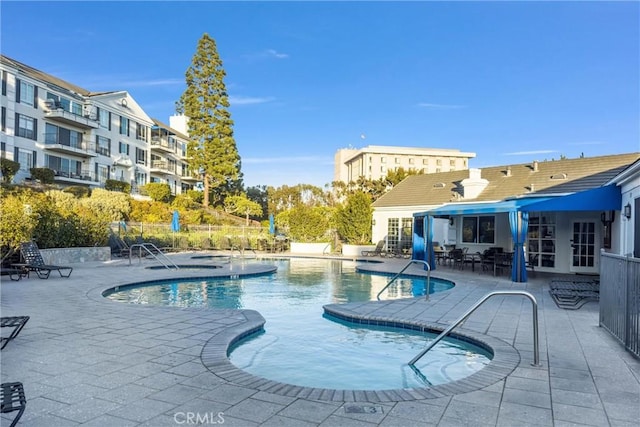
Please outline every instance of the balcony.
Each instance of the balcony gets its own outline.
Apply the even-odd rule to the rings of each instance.
[[[100,126],[96,120],[92,120],[89,115],[84,116],[72,113],[61,108],[55,108],[55,107],[48,111],[45,109],[44,114],[46,119],[63,124],[73,126],[77,128],[88,129],[96,129]]]
[[[51,136],[45,135],[45,142],[44,149],[53,152],[76,155],[76,156],[88,158],[97,156],[95,143],[81,142],[69,140],[70,141],[62,141]]]
[[[177,146],[174,140],[167,140],[163,138],[155,136],[151,138],[151,151],[159,151],[171,153],[176,153]]]
[[[64,182],[74,184],[85,185],[89,185],[95,181],[95,177],[93,173],[88,170],[84,170],[79,174],[75,172],[71,172],[67,170],[59,170],[53,169],[54,173],[54,181],[59,182]]]
[[[176,167],[174,163],[170,163],[166,161],[162,160],[154,160],[151,162],[150,173],[163,174],[176,174]]]
[[[186,183],[195,183],[201,181],[202,181],[202,179],[200,175],[194,173],[194,174],[183,173],[181,177],[181,180]]]

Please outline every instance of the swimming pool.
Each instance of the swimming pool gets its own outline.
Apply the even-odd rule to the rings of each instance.
[[[304,386],[338,389],[360,389],[365,390],[424,387],[461,379],[477,371],[489,362],[491,355],[487,350],[467,342],[444,340],[415,365],[417,369],[410,368],[406,363],[424,348],[430,337],[420,332],[395,328],[363,326],[345,322],[324,314],[322,306],[326,304],[371,301],[390,279],[387,275],[357,273],[355,262],[323,259],[294,259],[252,261],[278,266],[276,274],[237,279],[173,280],[152,286],[123,288],[108,295],[110,299],[123,302],[180,306],[206,306],[220,308],[243,308],[257,310],[266,320],[264,332],[252,335],[240,341],[229,350],[229,359],[236,366],[252,374],[276,381]],[[423,294],[426,279],[402,277],[390,287],[388,293],[383,293],[382,299],[406,298]],[[432,278],[431,288],[436,293],[453,287],[453,283]]]

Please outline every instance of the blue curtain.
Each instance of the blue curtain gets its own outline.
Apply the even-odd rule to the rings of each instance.
[[[424,228],[423,217],[414,217],[413,222],[413,228],[412,259],[419,260],[425,260],[425,241]]]
[[[432,270],[436,270],[435,255],[433,244],[433,217],[429,215],[424,218],[425,222],[425,226],[426,244],[427,261]]]
[[[527,282],[526,262],[524,250],[524,244],[526,240],[528,227],[528,212],[511,211],[509,214],[509,219],[511,232],[514,245],[514,252],[512,266],[512,282]]]

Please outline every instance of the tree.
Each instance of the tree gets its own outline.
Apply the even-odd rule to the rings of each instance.
[[[228,196],[225,200],[225,211],[229,213],[245,215],[246,223],[247,227],[249,224],[249,216],[255,216],[260,217],[262,214],[262,210],[261,205],[249,199],[243,195],[236,195],[234,196]]]
[[[224,79],[226,73],[218,53],[215,41],[206,32],[198,42],[197,49],[192,59],[192,63],[186,72],[186,88],[176,106],[177,112],[188,117],[188,131],[190,140],[187,147],[187,155],[190,169],[202,171],[204,188],[203,206],[209,206],[210,192],[214,192],[217,200],[222,198],[217,192],[240,177],[240,158],[233,135],[233,122],[228,109],[230,105]]]
[[[153,182],[145,185],[144,190],[152,200],[157,201],[164,202],[168,202],[171,198],[171,189],[168,183]]]
[[[348,196],[345,205],[337,209],[336,214],[336,226],[338,234],[341,238],[349,244],[368,244],[371,240],[372,216],[371,198],[365,192],[359,191]]]

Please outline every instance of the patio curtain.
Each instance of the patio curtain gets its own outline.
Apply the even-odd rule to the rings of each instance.
[[[413,217],[413,232],[412,255],[412,259],[417,260],[425,260],[425,242],[424,227],[423,216]]]
[[[509,217],[510,227],[514,244],[514,252],[512,266],[512,282],[527,282],[526,262],[524,250],[524,244],[526,240],[528,227],[528,212],[514,211],[509,211]]]
[[[433,244],[433,226],[434,218],[428,214],[425,218],[425,227],[427,238],[427,245],[426,249],[427,257],[427,262],[429,263],[430,269],[434,270],[436,265],[435,260],[435,254]]]

